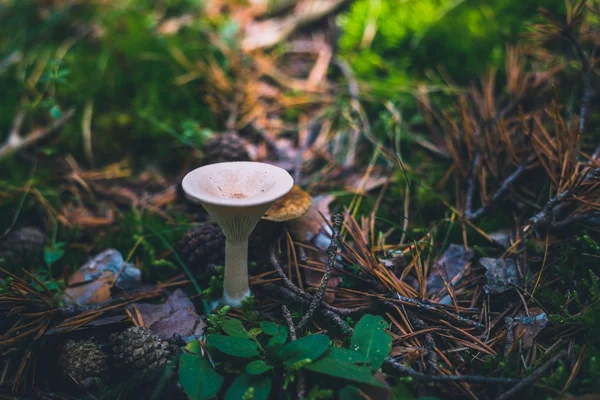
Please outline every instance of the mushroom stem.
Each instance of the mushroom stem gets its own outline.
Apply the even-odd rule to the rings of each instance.
[[[226,238],[224,281],[224,289],[222,303],[235,307],[240,307],[244,299],[250,295],[248,279],[248,239],[261,217],[273,202],[268,202],[257,206],[234,208],[204,204],[205,209],[220,226]]]
[[[226,238],[224,281],[224,287],[223,302],[234,307],[240,307],[244,299],[250,295],[247,266],[248,260],[248,239],[235,241]]]

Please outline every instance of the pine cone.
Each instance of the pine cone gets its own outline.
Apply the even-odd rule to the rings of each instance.
[[[234,131],[227,131],[218,134],[206,143],[205,150],[206,164],[235,161],[249,161],[250,157],[246,149],[246,140],[242,138]]]
[[[43,247],[46,241],[46,236],[43,231],[38,228],[25,226],[11,230],[8,234],[0,239],[0,259],[3,259],[8,265],[31,264],[37,259],[42,260]]]
[[[108,370],[107,355],[94,340],[82,340],[78,341],[70,340],[63,345],[59,359],[59,365],[62,375],[69,381],[75,384],[81,388],[89,388],[97,377],[101,379],[108,377]]]
[[[204,223],[189,230],[182,238],[179,243],[179,255],[185,263],[196,271],[203,271],[203,267],[209,264],[224,265],[225,245],[225,237],[220,227],[215,223]],[[260,220],[251,234],[249,240],[249,257],[250,261],[264,261],[268,259],[269,255],[270,247],[276,245],[283,232],[283,224],[265,220]]]
[[[185,263],[196,271],[202,270],[205,265],[212,264],[223,265],[224,261],[225,247],[225,237],[220,227],[215,223],[204,223],[189,230],[182,238],[179,243],[179,255]]]
[[[121,333],[113,333],[110,337],[110,341],[112,348],[112,357],[115,367],[121,371],[138,372],[142,372],[147,373],[166,364],[174,352],[168,341],[164,340],[149,330],[141,327],[131,327]]]

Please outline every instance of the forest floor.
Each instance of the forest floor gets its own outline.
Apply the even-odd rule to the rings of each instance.
[[[596,0],[485,1],[480,6],[461,1],[327,0],[236,1],[232,0],[0,0],[0,128],[0,398],[5,399],[345,399],[426,399],[593,398],[600,389],[600,5]],[[294,178],[294,188],[270,207],[249,237],[249,296],[239,308],[222,304],[226,237],[202,206],[189,199],[180,182],[194,168],[226,161],[252,161],[282,167]]]

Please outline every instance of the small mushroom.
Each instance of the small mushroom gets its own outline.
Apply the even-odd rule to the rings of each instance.
[[[293,188],[293,178],[284,169],[268,164],[256,162],[223,162],[204,166],[187,173],[182,182],[182,189],[190,199],[200,203],[223,231],[226,238],[223,303],[236,307],[240,306],[245,298],[250,295],[247,266],[248,260],[248,238],[263,215],[275,201],[288,193]]]
[[[312,199],[310,195],[295,184],[290,191],[286,195],[275,201],[273,205],[272,205],[261,219],[278,222],[283,222],[298,218],[305,214],[312,204]]]

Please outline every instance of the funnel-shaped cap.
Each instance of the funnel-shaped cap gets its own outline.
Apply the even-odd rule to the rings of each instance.
[[[201,203],[214,220],[219,224],[226,238],[226,249],[224,291],[225,302],[238,307],[244,297],[249,296],[247,268],[247,242],[250,234],[262,216],[276,200],[288,193],[293,186],[293,178],[284,169],[267,164],[255,162],[227,162],[203,166],[188,173],[182,181],[182,187],[188,197]]]

